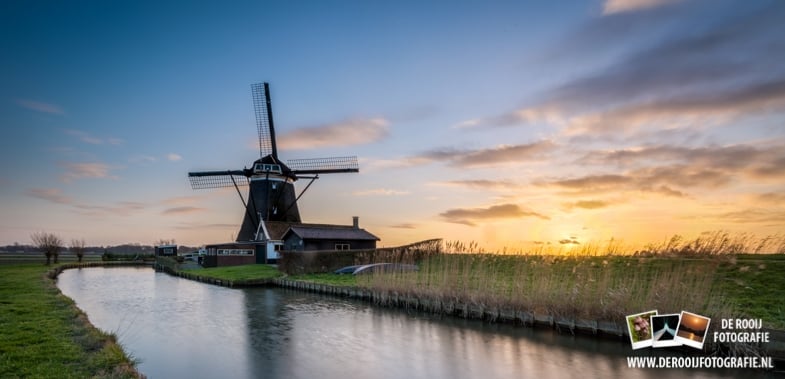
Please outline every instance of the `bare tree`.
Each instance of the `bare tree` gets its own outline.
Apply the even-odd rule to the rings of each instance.
[[[79,262],[81,263],[85,252],[85,248],[86,244],[84,239],[72,239],[70,249],[75,253],[77,257]]]
[[[169,239],[160,239],[155,242],[154,246],[172,245],[176,244],[175,239],[167,240]]]
[[[40,232],[36,232],[31,235],[32,242],[36,247],[44,253],[47,259],[46,264],[49,265],[52,257],[54,257],[54,263],[58,263],[58,256],[63,244],[63,242],[60,237],[52,233]]]

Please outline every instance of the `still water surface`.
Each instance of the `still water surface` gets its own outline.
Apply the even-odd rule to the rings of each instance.
[[[634,369],[627,367],[626,356],[634,354],[627,343],[560,334],[552,331],[505,325],[491,325],[480,322],[376,307],[357,301],[288,290],[265,288],[231,289],[177,278],[146,268],[122,267],[73,269],[64,271],[58,278],[58,287],[87,313],[92,323],[103,330],[116,333],[125,350],[141,361],[137,368],[149,378],[430,378],[619,378],[712,378],[751,377],[762,372]]]

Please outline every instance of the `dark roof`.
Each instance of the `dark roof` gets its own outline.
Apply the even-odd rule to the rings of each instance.
[[[304,240],[308,239],[359,240],[372,240],[376,241],[380,240],[379,238],[364,229],[356,228],[352,226],[336,225],[310,224],[291,224],[287,232],[284,233],[283,238],[290,233],[294,233]]]
[[[267,230],[269,234],[270,239],[275,240],[282,240],[284,235],[291,225],[296,224],[296,223],[276,221],[265,221],[264,223]]]

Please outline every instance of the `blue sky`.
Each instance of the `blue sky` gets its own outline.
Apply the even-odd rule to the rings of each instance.
[[[578,2],[331,2],[198,2],[6,2],[0,6],[0,202],[0,243],[27,242],[32,231],[52,231],[66,239],[85,238],[89,244],[150,243],[163,238],[194,246],[233,239],[243,214],[238,196],[232,191],[191,191],[187,171],[243,168],[259,157],[249,84],[269,81],[282,159],[358,155],[360,174],[323,176],[305,195],[299,207],[306,222],[349,223],[354,215],[387,246],[433,237],[478,242],[492,248],[542,243],[572,245],[615,238],[635,242],[658,241],[673,234],[693,235],[710,229],[765,235],[785,232],[785,64],[785,6],[779,2],[611,0]]]

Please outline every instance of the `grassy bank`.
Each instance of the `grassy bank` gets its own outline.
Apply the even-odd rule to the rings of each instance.
[[[0,334],[0,377],[7,378],[24,377],[47,378],[83,378],[96,377],[129,378],[137,377],[133,364],[118,344],[114,335],[101,332],[90,324],[85,314],[76,307],[72,300],[61,294],[52,280],[44,277],[49,267],[38,264],[0,265],[0,323],[4,331]]]
[[[235,282],[240,282],[248,280],[264,280],[277,278],[284,275],[273,266],[259,264],[257,265],[248,265],[219,267],[192,269],[183,271],[193,273],[205,277],[230,281]]]

